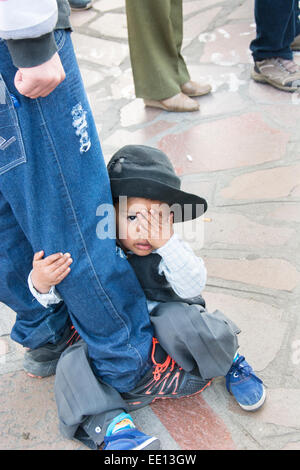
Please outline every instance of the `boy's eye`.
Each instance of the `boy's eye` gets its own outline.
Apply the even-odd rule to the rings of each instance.
[[[137,220],[135,219],[138,218],[134,215],[130,215],[126,218],[131,221]]]

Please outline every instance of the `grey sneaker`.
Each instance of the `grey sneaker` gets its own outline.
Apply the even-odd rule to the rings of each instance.
[[[29,376],[39,378],[44,378],[55,374],[58,361],[63,351],[72,344],[77,341],[80,337],[79,335],[73,326],[68,325],[65,330],[60,340],[55,344],[48,343],[36,349],[30,349],[25,352],[24,356],[23,367]]]
[[[298,37],[297,35],[291,45],[291,49],[294,51],[300,51],[300,35],[298,35]]]
[[[292,92],[300,89],[300,67],[293,61],[277,57],[255,62],[255,65],[251,75],[254,80],[261,83],[266,83],[281,90]]]

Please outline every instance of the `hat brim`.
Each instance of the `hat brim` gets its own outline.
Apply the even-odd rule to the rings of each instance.
[[[207,209],[207,202],[205,199],[193,194],[191,194],[159,182],[155,180],[139,178],[127,178],[117,179],[111,178],[110,182],[113,198],[117,198],[120,196],[137,197],[161,201],[170,205],[174,214],[174,222],[177,223],[194,219],[204,214]]]

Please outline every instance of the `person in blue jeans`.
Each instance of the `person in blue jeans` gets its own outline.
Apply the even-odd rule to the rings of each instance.
[[[255,81],[268,84],[283,91],[288,91],[292,92],[300,89],[300,68],[293,60],[293,50],[300,50],[300,34],[299,9],[298,0],[255,0],[255,17],[257,34],[255,39],[251,42],[250,47],[254,61],[254,68],[252,72],[252,77]]]
[[[1,139],[0,162],[0,228],[1,234],[0,299],[18,313],[11,338],[32,350],[48,342],[56,342],[64,329],[69,315],[79,333],[87,342],[96,372],[104,377],[106,381],[126,390],[134,385],[146,370],[152,338],[152,334],[143,293],[129,266],[121,262],[115,253],[115,240],[99,240],[96,233],[97,225],[102,218],[96,214],[100,204],[111,203],[110,185],[96,129],[75,58],[69,31],[58,29],[54,35],[59,57],[67,78],[46,97],[31,99],[19,93],[14,82],[18,69],[13,63],[5,40],[0,41],[0,85],[2,101],[0,105],[0,133]],[[71,278],[62,283],[61,291],[66,303],[57,311],[44,311],[32,298],[26,289],[27,271],[33,253],[42,247],[47,255],[59,249],[72,252],[74,263]],[[118,367],[114,365],[113,357],[118,357]]]
[[[26,356],[33,375],[48,375],[54,371],[44,370],[43,357],[51,365],[51,355],[58,355],[68,345],[72,335],[70,321],[86,342],[95,374],[122,392],[131,391],[151,366],[152,331],[144,294],[129,264],[116,255],[114,239],[100,240],[97,236],[97,226],[102,216],[97,211],[100,205],[112,203],[109,180],[93,118],[78,68],[70,36],[69,6],[66,0],[51,0],[23,2],[10,0],[0,3],[0,277],[0,300],[16,312],[16,320],[10,337],[28,349]],[[46,309],[33,298],[27,286],[27,277],[32,265],[33,253],[42,249],[48,254],[61,250],[70,252],[74,260],[72,274],[60,284],[59,290],[65,302]],[[150,438],[141,434],[137,437],[145,447]],[[137,446],[134,438],[132,447]]]

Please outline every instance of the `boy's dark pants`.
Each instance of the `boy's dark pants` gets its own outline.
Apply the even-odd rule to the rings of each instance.
[[[160,303],[151,313],[151,320],[154,327],[155,335],[163,349],[186,371],[206,379],[226,375],[232,364],[234,356],[238,348],[237,335],[240,331],[236,325],[223,315],[220,311],[216,311],[212,314],[199,305],[190,305],[178,302]],[[91,368],[86,346],[83,341],[79,341],[64,352],[59,361],[56,372],[55,387],[55,393],[58,412],[60,429],[63,435],[69,438],[77,437],[84,441],[82,436],[87,434],[85,443],[91,447],[101,444],[110,421],[123,411],[128,411],[128,406],[121,396],[115,389],[96,378]]]

